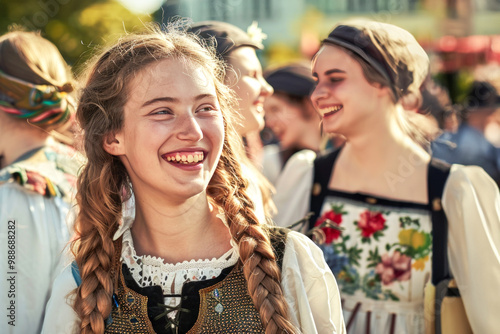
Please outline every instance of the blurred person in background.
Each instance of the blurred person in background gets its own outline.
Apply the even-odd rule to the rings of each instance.
[[[77,172],[81,162],[73,148],[60,143],[51,136],[52,130],[63,130],[72,124],[75,106],[70,94],[73,88],[70,69],[56,47],[37,33],[14,31],[0,37],[0,243],[3,249],[0,262],[1,272],[9,278],[1,280],[1,309],[7,313],[0,325],[0,333],[40,333],[45,306],[49,297],[52,282],[60,270],[61,252],[70,238],[66,220],[72,201]]]
[[[500,63],[496,62],[489,62],[485,64],[477,65],[474,69],[472,74],[476,81],[482,81],[487,82],[493,86],[497,92],[500,92]],[[487,123],[483,132],[487,140],[491,143],[497,148],[500,148],[500,107],[487,118]]]
[[[487,140],[491,143],[498,149],[500,149],[500,109],[497,109],[490,117],[488,122],[485,128],[484,134]]]
[[[445,149],[455,148],[455,144],[444,139],[442,135],[449,132],[453,133],[457,131],[459,124],[457,113],[457,108],[452,103],[447,89],[440,85],[432,79],[428,77],[421,86],[420,91],[422,98],[422,103],[417,112],[424,116],[428,123],[424,125],[427,135],[427,141],[424,147],[432,152],[432,148],[436,146],[439,151],[442,145]]]
[[[427,78],[420,90],[422,95],[422,103],[418,110],[419,113],[428,116],[433,122],[435,126],[435,130],[431,131],[431,138],[436,135],[440,135],[442,131],[455,132],[458,128],[459,123],[458,121],[456,109],[453,105],[449,96],[447,89],[443,87],[430,78]]]
[[[263,76],[274,89],[274,93],[266,99],[264,106],[266,125],[271,130],[278,140],[278,144],[264,145],[263,166],[263,174],[274,184],[287,160],[295,153],[302,150],[310,150],[318,153],[323,144],[319,115],[314,108],[310,99],[310,94],[314,87],[315,83],[311,73],[310,64],[294,63],[272,69],[267,69]]]
[[[259,133],[264,127],[264,101],[273,93],[273,89],[264,78],[261,64],[255,51],[263,49],[262,40],[266,37],[255,22],[248,28],[247,32],[231,24],[218,21],[204,21],[192,24],[189,31],[198,35],[206,44],[215,46],[217,57],[222,60],[226,66],[225,84],[231,88],[237,97],[238,103],[236,107],[238,115],[235,126],[238,133],[242,138],[245,145],[244,149],[248,159],[242,162],[244,170],[242,174],[250,180],[251,190],[255,195],[258,218],[264,221],[274,210],[274,205],[271,198],[273,188],[270,182],[264,177],[260,171],[262,145],[260,141]]]
[[[459,124],[456,131],[445,131],[432,145],[432,153],[433,157],[443,160],[451,164],[474,165],[481,166],[500,186],[500,151],[491,143],[485,137],[484,132],[491,116],[500,108],[500,97],[494,87],[490,83],[482,81],[474,81],[469,90],[463,107],[459,114]]]

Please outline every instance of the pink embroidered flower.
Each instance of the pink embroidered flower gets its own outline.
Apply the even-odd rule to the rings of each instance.
[[[384,222],[385,224],[386,220],[380,212],[374,212],[366,210],[360,214],[360,218],[358,222],[358,226],[361,230],[363,237],[369,237],[377,231],[381,230],[385,227]]]
[[[26,170],[27,181],[26,183],[32,186],[33,191],[43,195],[46,195],[47,184],[47,180],[41,175],[35,172],[27,171]]]
[[[383,284],[387,285],[393,282],[394,280],[403,281],[409,280],[411,276],[411,258],[407,256],[402,254],[398,251],[395,251],[392,257],[392,259],[387,252],[381,256],[382,262],[378,263],[375,269],[375,273],[379,275]]]
[[[332,210],[326,212],[316,221],[315,226],[319,226],[320,225],[328,219],[337,225],[340,225],[342,221],[342,214],[338,213],[336,213]],[[333,228],[328,227],[324,227],[320,229],[325,233],[325,243],[328,244],[332,242],[337,239],[340,235],[341,231],[338,230]]]

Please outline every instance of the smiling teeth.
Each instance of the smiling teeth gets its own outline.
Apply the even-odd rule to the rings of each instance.
[[[183,164],[196,163],[203,160],[204,156],[203,157],[203,153],[195,154],[180,154],[178,153],[174,156],[167,156],[166,158],[168,162],[175,162]]]
[[[332,106],[334,107],[330,107],[323,109],[321,109],[322,112],[327,113],[331,112],[335,112],[341,109],[343,107],[341,106]]]

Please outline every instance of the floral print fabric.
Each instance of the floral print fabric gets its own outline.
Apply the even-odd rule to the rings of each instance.
[[[425,205],[413,204],[405,207],[405,203],[385,200],[383,205],[372,204],[348,198],[349,194],[344,198],[340,192],[335,192],[335,196],[327,196],[320,216],[316,223],[316,227],[327,219],[340,227],[341,231],[331,228],[321,228],[325,235],[325,244],[321,245],[326,261],[335,275],[343,298],[348,299],[352,297],[359,301],[368,300],[403,302],[423,302],[424,294],[424,286],[431,276],[431,265],[430,261],[432,249],[431,222],[430,214]]]

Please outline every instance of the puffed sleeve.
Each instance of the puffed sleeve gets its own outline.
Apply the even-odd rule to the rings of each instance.
[[[3,275],[0,284],[1,307],[4,312],[4,318],[0,324],[0,333],[39,333],[41,329],[45,307],[50,295],[50,291],[53,281],[62,268],[61,260],[64,249],[69,240],[69,232],[65,221],[70,206],[60,198],[48,198],[36,193],[27,191],[16,183],[5,183],[0,186],[0,243],[2,250],[0,256],[0,269]],[[5,319],[5,312],[9,315]]]
[[[345,333],[345,327],[342,312],[339,292],[336,281],[330,269],[324,259],[322,251],[306,236],[291,230],[288,234],[283,260],[282,273],[282,285],[289,309],[292,322],[304,333],[308,334],[325,333]]]
[[[309,201],[313,180],[313,163],[316,156],[315,152],[308,150],[302,150],[293,155],[287,162],[283,171],[276,182],[276,192],[273,199],[277,208],[277,212],[273,218],[277,226],[286,227],[303,218],[309,211]]]
[[[500,318],[495,310],[500,310],[499,286],[500,278],[500,201],[499,190],[493,180],[480,167],[470,166],[453,165],[443,193],[443,207],[449,222],[448,251],[451,272],[455,278],[465,305],[467,315],[474,333],[496,333],[500,327]]]
[[[77,286],[71,269],[71,265],[68,265],[59,275],[54,282],[52,293],[46,307],[45,317],[43,323],[42,334],[62,333],[66,334],[77,333],[79,321],[78,317],[72,306],[74,302],[74,296],[71,292],[78,287]]]

